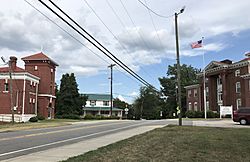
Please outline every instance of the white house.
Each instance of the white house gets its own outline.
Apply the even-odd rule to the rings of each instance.
[[[110,116],[110,95],[108,94],[86,94],[84,95],[88,96],[85,107],[83,107],[84,115],[85,116],[86,114],[99,115],[106,116]],[[118,108],[114,107],[112,109],[112,115],[120,117],[122,117],[122,115],[123,109]]]

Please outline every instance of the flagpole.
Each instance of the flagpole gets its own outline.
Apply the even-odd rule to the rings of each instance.
[[[203,90],[204,88],[203,92],[204,94],[203,93],[204,103],[204,115],[206,120],[207,118],[207,112],[206,97],[206,79],[205,64],[205,58],[204,43],[204,37],[202,37],[202,39],[203,47],[202,45],[203,51],[203,88],[204,86]]]

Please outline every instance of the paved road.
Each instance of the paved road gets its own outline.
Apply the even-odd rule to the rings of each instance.
[[[64,160],[70,157],[78,155],[98,148],[133,136],[160,127],[170,124],[178,124],[178,120],[174,119],[167,120],[159,120],[149,121],[145,120],[137,121],[103,121],[83,122],[79,122],[72,125],[52,128],[34,129],[30,130],[0,133],[0,161],[9,162],[21,162],[25,161],[40,162],[55,162],[60,160]],[[229,119],[225,120],[183,120],[183,125],[218,127],[249,128],[250,126],[242,126]]]
[[[107,135],[109,135],[128,130],[135,130],[147,126],[164,126],[170,124],[177,124],[177,120],[159,120],[149,121],[145,120],[137,121],[126,121],[108,121],[86,122],[81,122],[76,124],[65,126],[53,128],[34,129],[30,130],[9,132],[0,133],[0,160],[2,160],[16,157],[29,154],[40,151],[47,150],[53,148],[60,147],[83,141],[86,141]],[[112,143],[113,139],[108,139]],[[184,123],[190,124],[190,121]]]

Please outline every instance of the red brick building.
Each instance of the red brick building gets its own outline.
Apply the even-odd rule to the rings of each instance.
[[[39,114],[49,119],[54,117],[55,93],[55,71],[58,64],[56,63],[43,53],[38,53],[33,55],[22,58],[25,64],[25,69],[16,66],[17,58],[15,57],[10,57],[11,68],[12,74],[12,86],[14,111],[15,117],[15,121],[19,122],[28,121],[30,117],[35,116]],[[11,116],[11,112],[10,91],[9,93],[10,87],[9,67],[2,67],[0,70],[0,120],[9,121]]]
[[[233,62],[229,60],[219,61],[213,61],[208,64],[205,68],[205,82],[206,104],[207,110],[219,111],[220,105],[227,106],[231,106],[232,104],[234,111],[240,107],[250,107],[250,53],[247,53],[245,58],[237,62]],[[196,110],[204,111],[204,82],[203,72],[197,75],[200,79],[200,84],[194,85],[186,86],[187,102],[187,110],[191,110],[198,111]]]

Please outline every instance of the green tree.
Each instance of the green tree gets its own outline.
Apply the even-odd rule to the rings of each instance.
[[[177,67],[175,63],[172,67],[171,65],[168,66],[167,77],[159,78],[159,79],[161,86],[161,90],[166,97],[167,95],[167,101],[164,107],[162,108],[164,109],[163,114],[167,116],[171,116],[173,114],[172,113],[176,112],[177,102],[176,98],[177,94],[177,78],[176,80],[177,72]],[[191,65],[187,66],[188,65],[185,64],[181,65],[181,87],[182,105],[182,109],[183,107],[185,112],[186,108],[186,91],[184,87],[190,85],[199,83],[198,82],[197,73],[201,72],[201,70],[193,67]]]
[[[122,101],[118,98],[115,98],[113,101],[113,106],[117,108],[124,109],[127,107],[128,108],[129,108],[129,104],[124,101]]]
[[[162,103],[162,99],[160,97],[159,93],[156,91],[151,87],[141,87],[140,89],[140,93],[139,97],[135,99],[133,106],[136,120],[137,119],[141,118],[148,119],[157,119],[161,118],[160,115],[161,107]]]
[[[57,104],[57,115],[81,115],[82,113],[82,104],[81,97],[79,94],[78,90],[78,86],[73,72],[69,76],[68,72],[67,74],[63,74],[62,77],[60,86],[60,90],[58,95]]]

